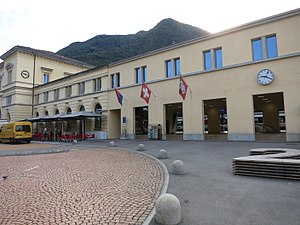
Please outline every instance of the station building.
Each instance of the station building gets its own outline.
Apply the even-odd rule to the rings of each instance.
[[[173,45],[101,67],[93,68],[89,65],[44,51],[17,46],[1,56],[2,62],[0,66],[1,84],[0,98],[1,106],[1,118],[9,120],[16,120],[32,118],[35,122],[35,129],[39,130],[46,126],[51,129],[58,126],[69,132],[94,133],[98,139],[125,139],[146,138],[167,140],[171,139],[196,140],[220,140],[238,141],[273,140],[300,141],[300,41],[300,9],[294,10],[245,24],[219,33]],[[184,100],[179,93],[180,79],[185,82],[186,95]],[[117,99],[116,90],[122,95],[122,99]],[[142,97],[150,97],[148,104]],[[144,82],[148,90],[142,89]]]

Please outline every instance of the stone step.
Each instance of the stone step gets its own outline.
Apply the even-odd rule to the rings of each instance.
[[[228,135],[226,134],[205,134],[205,140],[214,141],[227,141],[228,139]]]
[[[282,142],[286,141],[286,135],[285,133],[282,133],[278,134],[256,134],[255,139],[256,137],[256,141],[277,141]]]

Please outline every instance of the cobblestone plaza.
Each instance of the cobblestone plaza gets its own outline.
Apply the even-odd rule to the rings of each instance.
[[[147,156],[130,151],[114,149],[105,149],[101,151],[90,150],[72,151],[62,153],[19,156],[6,156],[0,157],[0,169],[1,173],[0,190],[0,224],[103,224],[107,225],[142,224],[152,210],[155,201],[159,196],[163,181],[163,174],[159,164]],[[24,145],[5,145],[1,144],[0,148],[24,148]],[[34,148],[39,144],[31,144]],[[8,177],[3,180],[3,176]],[[45,147],[49,147],[46,143]]]

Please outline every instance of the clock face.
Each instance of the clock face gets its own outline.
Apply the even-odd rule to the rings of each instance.
[[[30,75],[28,71],[27,70],[23,70],[21,73],[21,76],[25,79],[29,78]]]
[[[273,72],[271,70],[267,69],[264,69],[260,71],[257,75],[257,80],[260,84],[265,85],[267,85],[271,83],[274,79],[275,78]]]

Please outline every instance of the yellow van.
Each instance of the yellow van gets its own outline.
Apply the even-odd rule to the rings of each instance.
[[[25,142],[30,143],[32,139],[32,126],[31,122],[23,121],[21,122],[16,122],[5,124],[2,125],[0,132],[0,141],[3,142],[9,142],[9,143],[25,141]]]

